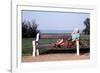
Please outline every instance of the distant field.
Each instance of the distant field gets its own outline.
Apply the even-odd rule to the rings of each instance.
[[[32,41],[36,38],[22,38],[22,55],[28,54],[32,54]],[[88,35],[81,34],[80,41],[81,39],[81,42],[85,43],[86,41],[89,45],[90,43],[89,44],[90,38],[90,36]],[[46,44],[55,42],[57,39],[41,39],[40,42],[42,44]],[[44,50],[40,50],[41,52],[45,51],[45,48]],[[52,33],[46,33],[49,34],[54,34]],[[66,33],[69,34],[71,33]]]

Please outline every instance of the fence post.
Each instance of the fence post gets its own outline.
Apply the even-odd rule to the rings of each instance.
[[[33,49],[32,57],[33,56],[35,56],[36,50],[36,48],[35,41],[32,41]]]
[[[79,53],[79,40],[76,40],[76,44],[77,56],[81,55]]]
[[[40,34],[38,32],[36,36],[36,41],[39,41],[39,38]]]

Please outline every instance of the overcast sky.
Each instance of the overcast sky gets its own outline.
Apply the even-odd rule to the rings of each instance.
[[[67,13],[63,12],[48,12],[44,11],[46,12],[42,11],[33,11],[23,10],[21,13],[22,17],[21,15],[22,19],[22,21],[26,21],[24,20],[29,21],[35,20],[38,25],[39,25],[38,28],[40,30],[72,30],[77,27],[78,28],[81,30],[83,30],[85,28],[84,23],[83,23],[86,18],[90,18],[90,14],[88,13],[73,13],[69,12],[71,13],[65,12]]]

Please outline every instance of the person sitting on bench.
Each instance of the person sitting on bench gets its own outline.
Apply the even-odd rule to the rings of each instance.
[[[58,39],[56,43],[55,42],[55,47],[57,47],[61,48],[62,46],[66,46],[67,48],[71,48],[74,44],[75,46],[77,39],[79,41],[80,36],[79,29],[77,28],[75,28],[71,35],[72,36],[72,40],[70,44],[68,42],[66,39]]]
[[[80,37],[80,33],[78,28],[75,28],[71,35],[72,37],[72,42],[68,47],[70,48],[77,43],[75,42],[81,40],[79,39]]]
[[[77,28],[75,28],[71,35],[72,35],[72,41],[74,41],[79,40],[80,34],[79,29]]]

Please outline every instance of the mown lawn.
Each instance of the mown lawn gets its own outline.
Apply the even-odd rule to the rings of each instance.
[[[32,41],[36,39],[34,38],[23,38],[22,41],[22,55],[28,54],[32,54]],[[90,42],[90,36],[88,35],[81,34],[81,35],[80,39],[82,43],[88,43],[88,46],[90,44],[89,40]],[[41,39],[39,42],[42,44],[47,44],[55,42],[57,39]],[[45,49],[40,50],[43,51],[45,51]]]
[[[32,38],[23,38],[22,41],[22,54],[31,54],[32,52],[32,40],[35,40]]]

